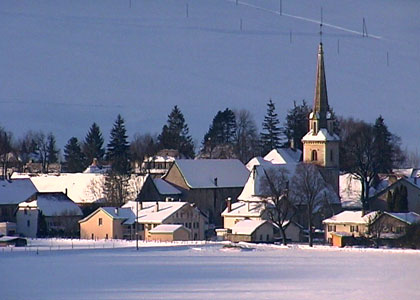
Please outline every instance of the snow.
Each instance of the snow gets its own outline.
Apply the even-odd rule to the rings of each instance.
[[[25,201],[32,196],[38,191],[29,179],[16,179],[11,181],[5,180],[0,180],[0,205],[15,205],[21,202]]]
[[[135,242],[111,241],[98,241],[94,250],[91,241],[80,241],[86,245],[91,242],[90,250],[81,250],[77,248],[79,241],[74,240],[74,247],[72,251],[70,239],[66,244],[69,250],[63,250],[64,246],[58,249],[54,241],[29,240],[29,244],[36,243],[45,245],[37,254],[34,248],[21,249],[15,248],[0,249],[0,258],[2,262],[0,287],[3,299],[62,299],[175,299],[276,299],[280,298],[321,300],[352,299],[366,300],[377,299],[389,300],[394,299],[419,299],[420,291],[417,287],[420,250],[410,250],[338,248],[323,246],[311,248],[301,245],[285,246],[243,244],[243,246],[251,245],[254,251],[221,251],[221,245],[177,243],[172,244],[140,243],[140,251],[134,251]],[[113,249],[112,244],[129,247]],[[49,250],[51,243],[53,251]]]
[[[309,141],[307,142],[314,141],[336,141],[338,142],[340,140],[338,136],[334,134],[330,134],[327,129],[323,128],[322,128],[317,132],[316,136],[314,133],[313,135],[313,130],[310,130],[302,139],[302,141]]]
[[[170,184],[166,181],[160,178],[157,178],[153,179],[155,185],[160,195],[170,195],[181,194],[181,191],[180,191],[172,185]]]
[[[153,233],[173,233],[179,229],[183,227],[183,225],[164,224],[163,224],[157,226],[148,232]]]
[[[250,202],[241,201],[232,204],[232,210],[228,213],[227,208],[223,211],[222,216],[227,216],[231,217],[235,216],[250,217],[261,217],[262,213],[266,210],[265,209],[266,204],[261,201],[255,202]]]
[[[188,186],[192,188],[215,188],[216,186],[214,180],[217,177],[217,187],[222,188],[243,187],[249,174],[247,169],[238,159],[201,159],[195,160],[181,159],[175,161],[175,165],[179,168]]]
[[[274,164],[289,164],[287,163],[295,164],[299,162],[301,158],[302,154],[302,151],[298,149],[295,150],[290,148],[277,148],[279,149],[274,149],[269,152],[264,158],[264,160],[268,161]]]
[[[158,202],[141,202],[142,209],[139,202],[139,208],[138,219],[139,223],[155,224],[159,224],[163,222],[172,215],[179,211],[183,207],[190,204],[186,202],[180,202],[176,201],[172,202],[164,202],[160,201]],[[136,201],[129,201],[121,207],[126,208],[130,208],[135,215],[136,209]],[[158,204],[158,210],[156,204]]]
[[[326,224],[366,224],[370,221],[368,220],[373,220],[377,212],[372,212],[367,214],[362,217],[362,211],[344,211],[327,219],[323,220],[323,223]]]
[[[268,221],[264,220],[244,220],[238,222],[231,228],[232,232],[232,234],[245,235],[250,235],[261,226]]]
[[[414,212],[403,213],[385,212],[385,213],[395,217],[396,218],[400,220],[409,224],[410,225],[416,223],[420,223],[420,215]]]
[[[44,216],[56,216],[65,215],[82,216],[83,214],[80,208],[72,201],[68,197],[63,194],[59,193],[45,193],[43,194],[37,194],[36,200],[32,201],[23,202],[19,204],[19,208],[31,207],[32,208],[38,208],[42,212]]]

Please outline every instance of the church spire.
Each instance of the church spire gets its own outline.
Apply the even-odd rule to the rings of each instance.
[[[319,121],[319,128],[327,128],[327,114],[329,110],[326,81],[325,72],[323,53],[323,45],[321,42],[319,45],[317,63],[316,83],[315,90],[314,102],[313,107],[313,114]]]

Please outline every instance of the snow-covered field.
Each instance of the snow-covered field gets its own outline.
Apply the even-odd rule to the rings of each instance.
[[[224,250],[220,244],[195,245],[177,245],[177,247],[163,247],[156,244],[152,244],[137,251],[132,247],[110,249],[98,247],[88,250],[49,250],[47,245],[52,241],[31,241],[31,245],[46,246],[37,253],[33,251],[0,251],[0,283],[1,299],[166,299],[343,299],[420,299],[418,280],[420,265],[420,252],[411,250],[341,249],[319,246],[312,250],[302,246],[283,247],[258,245],[254,251]],[[66,244],[62,241],[54,241],[54,246]]]
[[[0,6],[0,124],[19,136],[28,129],[54,132],[61,148],[72,135],[83,138],[92,122],[96,121],[101,127],[106,139],[117,114],[121,113],[127,122],[128,133],[131,137],[135,132],[160,131],[173,105],[178,104],[183,112],[194,137],[199,144],[217,110],[245,108],[253,112],[258,124],[262,122],[268,99],[273,98],[282,119],[294,100],[306,99],[311,104],[313,97],[320,14],[323,7],[325,61],[330,104],[339,115],[352,116],[372,122],[381,113],[392,131],[402,136],[403,142],[413,149],[419,146],[420,134],[420,109],[418,97],[420,93],[420,1],[344,0],[283,0],[283,16],[279,15],[279,0],[239,0],[236,6],[234,0],[76,0],[69,1],[33,0],[1,0]],[[361,37],[363,17],[366,21],[369,38]]]

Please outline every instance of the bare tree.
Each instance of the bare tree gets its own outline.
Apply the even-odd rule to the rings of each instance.
[[[158,146],[157,143],[157,135],[153,135],[149,133],[143,134],[136,133],[133,139],[130,144],[130,156],[132,161],[137,163],[141,165],[145,157],[154,155],[157,151]]]
[[[307,216],[307,222],[309,238],[309,246],[312,247],[313,243],[314,217],[316,213],[320,211],[325,203],[326,194],[325,196],[326,183],[319,172],[318,167],[312,164],[299,164],[296,168],[295,174],[292,179],[291,188],[291,196],[305,208]]]
[[[375,245],[375,247],[379,247],[380,243],[381,236],[387,226],[386,222],[385,221],[383,217],[382,219],[383,212],[379,211],[380,212],[373,212],[368,215],[367,226],[367,232],[368,238],[372,239]]]
[[[235,151],[237,156],[243,163],[247,162],[258,153],[259,142],[258,137],[258,132],[256,124],[250,111],[243,109],[234,111],[235,116],[236,120],[236,132]]]
[[[264,176],[261,181],[260,186],[263,199],[266,203],[268,216],[271,222],[277,225],[281,233],[283,244],[287,245],[287,238],[285,230],[287,226],[286,222],[291,220],[295,215],[297,211],[296,206],[291,200],[289,196],[289,174],[288,170],[282,167],[273,167],[266,170],[264,168]]]
[[[2,128],[0,128],[0,157],[1,167],[2,169],[1,176],[6,176],[10,157],[11,152],[13,151],[12,140],[12,133],[8,132],[7,132]]]

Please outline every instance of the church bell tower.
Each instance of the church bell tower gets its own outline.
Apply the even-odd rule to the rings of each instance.
[[[328,101],[323,52],[323,46],[320,42],[318,52],[315,91],[313,109],[309,116],[309,132],[302,138],[303,148],[303,162],[310,163],[318,165],[325,180],[332,185],[337,194],[339,194],[339,145],[340,139],[334,132],[334,125],[335,121],[329,107]]]

